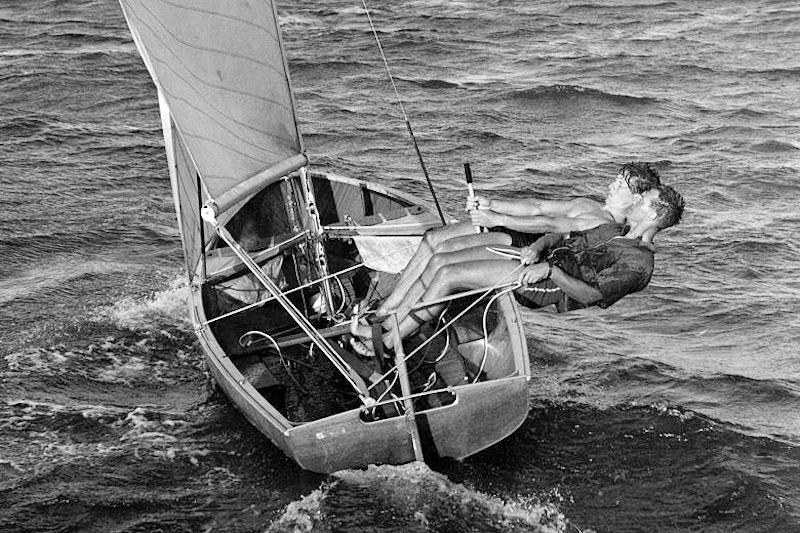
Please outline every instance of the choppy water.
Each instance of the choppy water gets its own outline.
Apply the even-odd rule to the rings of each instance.
[[[568,2],[403,0],[372,6],[376,24],[426,161],[448,209],[456,213],[463,199],[462,164],[471,161],[478,188],[499,195],[602,195],[617,166],[632,159],[658,161],[664,180],[684,192],[689,205],[684,223],[659,235],[656,269],[650,287],[608,309],[564,315],[525,312],[534,375],[530,417],[513,437],[459,465],[381,467],[322,476],[301,471],[245,422],[211,383],[185,317],[186,294],[154,90],[133,45],[118,6],[111,0],[4,0],[0,13],[0,531],[579,531],[800,531],[800,321],[798,311],[800,120],[800,8],[790,1]],[[376,180],[426,194],[424,184],[359,2],[296,0],[279,6],[307,149],[319,168]]]

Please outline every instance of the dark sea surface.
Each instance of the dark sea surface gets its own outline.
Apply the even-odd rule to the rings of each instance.
[[[657,236],[656,270],[647,289],[610,307],[567,314],[524,312],[533,373],[530,417],[512,437],[462,463],[379,467],[324,476],[304,472],[251,427],[212,383],[188,321],[186,280],[173,209],[154,87],[137,53],[117,2],[110,0],[2,0],[0,15],[0,532],[315,531],[409,531],[800,532],[800,205],[798,201],[800,157],[800,6],[790,1],[649,1],[403,0],[375,3],[372,14],[405,107],[441,198],[450,214],[461,216],[464,162],[471,162],[477,189],[498,196],[601,197],[620,164],[633,160],[655,161],[665,181],[683,192],[688,203],[684,222]],[[281,1],[279,7],[306,147],[316,168],[384,183],[425,195],[426,187],[360,2]]]

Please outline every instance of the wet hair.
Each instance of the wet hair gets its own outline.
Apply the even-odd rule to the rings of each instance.
[[[635,194],[641,194],[647,191],[660,186],[661,184],[658,172],[648,162],[630,162],[623,165],[620,170],[631,192]]]
[[[659,195],[651,201],[650,205],[655,211],[657,216],[656,221],[660,229],[667,228],[678,224],[682,217],[685,204],[684,198],[674,189],[667,185],[659,185],[656,189]]]

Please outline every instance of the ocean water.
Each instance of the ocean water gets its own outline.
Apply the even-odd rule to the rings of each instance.
[[[462,463],[374,467],[322,476],[300,470],[243,419],[211,381],[187,320],[187,290],[166,168],[155,90],[133,45],[118,4],[111,0],[4,0],[0,6],[0,449],[0,532],[312,531],[800,532],[800,318],[798,173],[800,169],[800,7],[789,1],[647,1],[403,0],[375,3],[372,14],[400,93],[441,199],[450,214],[459,215],[464,196],[463,162],[471,162],[477,189],[496,196],[601,197],[619,165],[630,160],[655,161],[664,179],[687,197],[685,220],[657,237],[656,268],[649,288],[604,310],[524,313],[533,370],[530,417],[512,437]],[[292,0],[278,4],[306,147],[316,168],[390,184],[426,195],[426,187],[360,2]]]

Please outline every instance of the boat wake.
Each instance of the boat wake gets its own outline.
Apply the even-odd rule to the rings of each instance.
[[[337,529],[349,531],[385,530],[390,531],[431,531],[452,530],[460,531],[547,532],[564,532],[569,524],[554,501],[559,499],[558,492],[541,497],[528,495],[505,499],[489,495],[452,481],[421,463],[412,463],[401,466],[371,466],[365,470],[345,470],[336,473],[318,489],[287,506],[285,511],[267,530],[272,533],[302,531],[314,531],[318,524],[335,525]]]
[[[122,328],[149,330],[167,325],[191,331],[191,319],[187,312],[189,304],[189,291],[188,282],[183,274],[170,281],[164,289],[153,292],[145,297],[125,297],[110,306],[99,308],[94,313],[93,320],[108,322]]]

